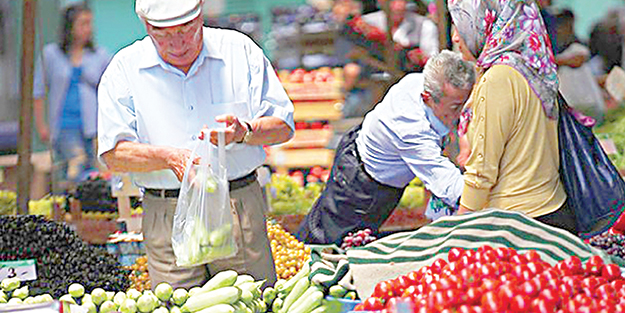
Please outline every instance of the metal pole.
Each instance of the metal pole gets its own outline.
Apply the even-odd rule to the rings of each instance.
[[[30,197],[30,188],[32,176],[32,165],[30,161],[31,155],[31,137],[33,106],[33,83],[34,61],[35,35],[35,24],[37,0],[23,0],[22,35],[21,72],[20,70],[21,90],[20,127],[18,146],[18,214],[28,214],[28,204]]]

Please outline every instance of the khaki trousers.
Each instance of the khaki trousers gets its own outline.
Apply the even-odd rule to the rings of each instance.
[[[171,240],[173,221],[176,206],[177,198],[161,198],[146,194],[144,198],[144,213],[142,223],[142,229],[148,257],[148,269],[153,290],[161,282],[167,282],[175,288],[182,287],[187,289],[196,286],[201,286],[213,275],[221,271],[231,269],[236,271],[240,274],[249,274],[257,280],[267,279],[266,285],[273,285],[276,280],[275,267],[268,239],[264,214],[268,209],[258,182],[254,182],[247,186],[230,192],[234,235],[239,250],[236,255],[227,259],[217,260],[208,264],[189,268],[184,268],[176,266]]]

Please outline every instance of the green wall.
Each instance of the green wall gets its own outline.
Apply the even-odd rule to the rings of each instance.
[[[110,53],[114,53],[138,39],[142,38],[146,35],[144,27],[134,11],[134,0],[91,0],[90,2],[94,15],[95,40],[100,45],[106,48]]]

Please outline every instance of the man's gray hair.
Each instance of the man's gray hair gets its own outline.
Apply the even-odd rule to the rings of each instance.
[[[429,59],[426,64],[423,71],[424,77],[424,90],[429,93],[435,102],[439,102],[443,95],[443,86],[446,83],[457,89],[471,89],[476,80],[476,71],[472,62],[463,60],[461,54],[447,50],[443,50],[438,54]]]

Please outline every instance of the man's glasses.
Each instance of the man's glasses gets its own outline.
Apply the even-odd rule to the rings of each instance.
[[[159,28],[151,26],[151,30],[150,33],[155,40],[162,41],[166,41],[178,36],[182,36],[185,37],[196,33],[202,27],[198,27],[199,24],[201,24],[201,19],[195,19],[184,24],[178,26],[163,28]]]

